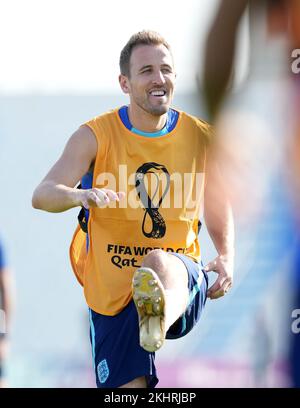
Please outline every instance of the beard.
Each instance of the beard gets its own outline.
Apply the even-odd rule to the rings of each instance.
[[[150,102],[147,98],[142,100],[136,100],[135,102],[141,109],[150,114],[154,116],[161,116],[168,112],[169,108],[171,104],[172,98],[168,97],[166,102],[158,104],[154,104]]]
[[[168,112],[170,104],[165,104],[158,106],[154,106],[150,105],[150,106],[143,108],[147,113],[149,113],[154,116],[161,116]]]

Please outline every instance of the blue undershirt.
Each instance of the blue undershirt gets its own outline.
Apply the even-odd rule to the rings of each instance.
[[[179,114],[178,112],[172,109],[168,109],[167,120],[165,126],[160,131],[156,132],[144,132],[133,127],[130,121],[128,113],[128,106],[124,106],[119,109],[119,115],[122,121],[126,128],[136,134],[143,136],[152,138],[165,135],[169,133],[174,129],[176,125],[178,120]]]

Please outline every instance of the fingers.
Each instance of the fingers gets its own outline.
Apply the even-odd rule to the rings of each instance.
[[[90,208],[91,207],[102,207],[109,203],[109,198],[107,194],[103,191],[95,188],[89,191],[87,197],[87,202]]]
[[[102,190],[98,190],[104,193],[105,195],[106,193],[107,201],[108,202],[119,201],[119,197],[117,193],[115,191],[107,189],[100,189]]]
[[[86,191],[83,198],[82,199],[82,204],[87,210],[91,207],[103,207],[105,206],[111,202],[118,201],[118,202],[125,197],[125,193],[123,192],[114,192],[113,190],[107,189],[103,189],[93,188],[91,189]]]
[[[117,194],[119,198],[119,200],[121,200],[125,198],[126,193],[124,192],[117,192]]]
[[[214,296],[217,292],[221,291],[221,290],[226,279],[227,278],[221,277],[219,276],[218,278],[212,286],[208,289],[207,293],[207,297],[212,298],[214,298]]]
[[[219,277],[213,285],[208,289],[207,293],[207,297],[211,299],[216,299],[221,297],[225,295],[232,286],[232,282],[231,278]]]
[[[215,271],[217,270],[217,261],[216,259],[212,261],[207,264],[204,269],[206,272]]]
[[[207,264],[204,269],[205,272],[210,272],[212,271],[218,274],[217,280],[214,283],[207,291],[207,297],[211,299],[216,299],[225,295],[232,285],[232,279],[233,271],[231,259],[225,256],[220,255],[212,261]]]

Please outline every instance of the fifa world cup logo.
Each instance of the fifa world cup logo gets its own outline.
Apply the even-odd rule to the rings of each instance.
[[[145,212],[142,223],[142,231],[144,235],[148,238],[153,238],[157,239],[161,238],[165,235],[166,231],[166,225],[165,221],[162,216],[159,212],[159,208],[170,187],[170,176],[168,171],[165,166],[154,162],[148,162],[150,163],[145,163],[137,169],[135,176],[135,186],[139,197],[144,207]],[[153,174],[156,179],[156,187],[151,198],[150,195],[149,197],[145,183],[145,178],[147,174]],[[159,192],[159,173],[164,173],[166,184],[161,196],[156,205],[153,202]],[[150,232],[147,232],[145,228],[147,217],[150,217],[152,224],[152,228]]]

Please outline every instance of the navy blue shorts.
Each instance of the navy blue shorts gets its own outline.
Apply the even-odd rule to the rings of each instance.
[[[144,350],[139,344],[139,333],[138,316],[134,302],[132,300],[120,313],[114,316],[110,316],[99,314],[90,309],[90,333],[94,365],[97,387],[102,388],[115,388],[125,384],[139,377],[145,376],[148,388],[153,388],[158,382],[155,364],[155,353],[150,353]],[[190,302],[185,312],[169,329],[166,335],[166,339],[175,339],[185,336],[195,325],[199,319],[205,304],[208,284],[208,280],[206,272],[202,270],[201,265],[195,262],[185,255],[172,253],[183,261],[188,272],[188,283],[190,295]]]

